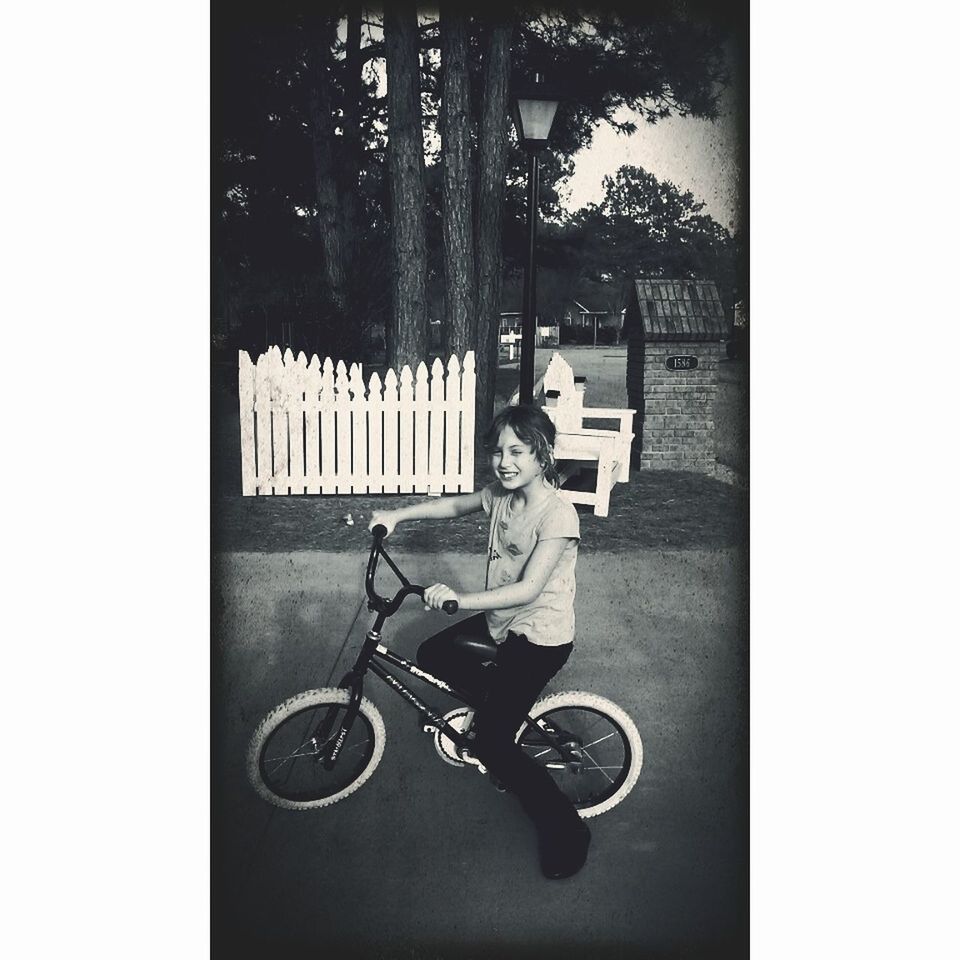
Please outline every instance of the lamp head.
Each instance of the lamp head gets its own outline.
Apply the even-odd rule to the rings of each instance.
[[[511,100],[512,104],[512,116],[520,145],[529,150],[539,150],[547,146],[552,126],[559,103],[559,98],[554,90],[548,87],[540,81],[540,74],[535,74],[533,81],[522,81],[513,85]]]

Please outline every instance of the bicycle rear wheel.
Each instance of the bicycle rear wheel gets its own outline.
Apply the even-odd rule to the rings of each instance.
[[[247,755],[247,774],[258,794],[269,802],[284,809],[301,810],[322,808],[349,796],[371,776],[381,759],[385,742],[385,728],[379,710],[367,700],[363,700],[333,769],[324,768],[323,754],[331,739],[336,737],[350,700],[350,691],[334,688],[323,688],[303,692],[274,708],[259,725],[251,740]]]
[[[605,698],[585,692],[564,692],[549,696],[535,704],[530,713],[533,724],[526,723],[518,734],[518,742],[526,754],[545,766],[583,819],[597,816],[611,809],[623,800],[636,784],[642,766],[643,754],[642,742],[636,726],[623,709]],[[544,728],[569,746],[561,754],[544,734]]]

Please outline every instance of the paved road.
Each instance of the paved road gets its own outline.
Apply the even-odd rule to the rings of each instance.
[[[257,797],[245,781],[242,762],[247,740],[262,715],[277,702],[303,689],[340,678],[346,657],[334,662],[359,606],[363,556],[319,553],[224,554],[215,558],[214,651],[214,926],[219,956],[436,958],[497,957],[739,957],[746,912],[746,658],[743,563],[737,551],[649,551],[583,556],[578,565],[578,649],[553,688],[592,689],[617,701],[634,716],[644,740],[645,761],[638,787],[618,808],[594,821],[589,864],[575,879],[550,883],[539,876],[534,835],[513,799],[495,791],[483,776],[442,764],[406,705],[372,678],[367,690],[384,715],[389,735],[385,756],[373,778],[349,799],[324,811],[298,813],[276,810]],[[442,554],[397,557],[412,580],[474,584],[482,579],[482,558]],[[412,655],[419,637],[446,624],[439,614],[425,613],[414,602],[388,625],[386,637],[401,652]],[[358,642],[370,619],[364,610],[350,635]]]

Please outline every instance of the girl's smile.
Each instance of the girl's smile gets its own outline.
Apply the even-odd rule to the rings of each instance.
[[[498,478],[505,489],[514,490],[523,489],[543,477],[543,467],[538,460],[533,450],[529,445],[518,438],[511,427],[505,426],[492,453],[492,464]]]

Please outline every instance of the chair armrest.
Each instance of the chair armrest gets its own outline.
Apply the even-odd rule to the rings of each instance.
[[[637,410],[630,408],[601,408],[583,407],[582,412],[585,417],[598,418],[608,417],[612,419],[621,417],[625,415],[634,415]]]
[[[581,428],[574,431],[558,431],[557,436],[575,437],[617,438],[618,432],[601,428]]]
[[[619,424],[615,430],[622,438],[633,437],[632,430],[634,416],[636,411],[631,409],[597,408],[583,408],[582,417],[597,420],[618,420]]]

